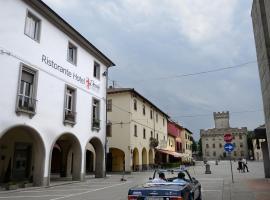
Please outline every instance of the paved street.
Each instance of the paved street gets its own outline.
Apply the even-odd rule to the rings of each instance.
[[[252,200],[256,199],[265,200],[269,200],[270,196],[269,192],[270,188],[270,181],[263,179],[263,166],[261,162],[249,162],[250,173],[240,173],[236,170],[237,166],[237,162],[233,162],[233,166],[235,183],[232,184],[231,179],[229,162],[225,161],[221,161],[218,166],[215,163],[210,161],[212,174],[204,174],[204,167],[200,161],[195,167],[191,167],[190,172],[195,177],[201,182],[202,186],[203,199],[206,200]],[[0,192],[0,199],[17,200],[29,200],[33,199],[42,200],[58,200],[62,199],[73,200],[83,200],[87,199],[92,200],[102,200],[107,199],[122,200],[127,199],[127,194],[128,188],[137,184],[142,183],[150,177],[152,173],[150,172],[144,172],[142,173],[133,173],[124,177],[128,180],[125,182],[120,182],[122,175],[108,175],[108,178],[98,179],[88,178],[86,182],[81,182],[63,185],[60,185],[47,188],[29,188],[25,190],[9,191],[4,191]]]

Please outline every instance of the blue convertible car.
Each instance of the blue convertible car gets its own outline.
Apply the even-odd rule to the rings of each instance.
[[[187,169],[185,168],[183,169],[156,170],[153,175],[153,177],[149,178],[148,182],[140,186],[134,187],[129,189],[128,196],[128,200],[201,200],[201,184],[193,177],[191,177]]]

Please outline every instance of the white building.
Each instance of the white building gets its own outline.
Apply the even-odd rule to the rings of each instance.
[[[51,177],[69,177],[73,180],[82,180],[86,172],[95,171],[96,177],[103,177],[105,169],[105,150],[104,152],[106,121],[106,76],[108,67],[113,66],[113,62],[109,59],[45,4],[40,0],[0,0],[0,57],[1,73],[0,84],[3,93],[0,99],[0,184],[9,181],[33,181],[34,185],[49,185]]]

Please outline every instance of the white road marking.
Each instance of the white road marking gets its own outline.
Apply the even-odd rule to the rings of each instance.
[[[32,190],[26,191],[19,191],[22,193],[30,193],[35,192],[33,193],[44,192],[58,192],[65,191],[63,192],[68,191],[85,191],[90,189],[85,189],[87,188],[83,189],[77,188],[72,189],[72,188],[70,189],[55,189],[49,190],[51,189],[47,190],[36,190],[30,191]]]
[[[106,187],[100,188],[93,190],[79,193],[75,194],[72,194],[64,196],[51,199],[49,200],[57,200],[70,197],[78,196],[80,195],[89,193],[97,191],[102,190],[109,188],[110,188],[122,185],[129,183],[130,182],[124,182],[126,183],[122,183],[113,185]]]
[[[0,199],[4,199],[19,198],[34,198],[49,197],[58,197],[56,196],[61,197],[63,197],[63,195],[40,195],[38,196],[12,196],[0,197]]]

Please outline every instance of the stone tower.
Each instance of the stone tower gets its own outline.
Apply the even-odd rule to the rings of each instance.
[[[225,112],[215,112],[213,113],[215,122],[215,128],[220,129],[224,128],[228,128],[230,127],[229,124],[229,111]]]

